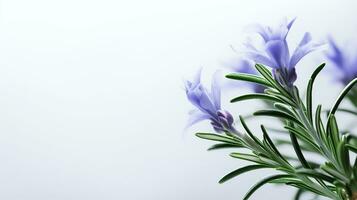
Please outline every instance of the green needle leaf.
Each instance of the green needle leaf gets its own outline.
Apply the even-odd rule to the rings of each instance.
[[[325,62],[318,67],[317,68],[313,73],[309,81],[307,89],[306,103],[307,109],[307,113],[310,121],[312,122],[312,91],[314,82],[317,76],[325,66]]]
[[[275,153],[282,159],[287,163],[289,162],[283,157],[274,144],[270,138],[264,126],[262,125],[261,124],[261,129],[263,133],[263,136],[264,140]]]
[[[294,200],[300,200],[302,196],[303,193],[306,192],[306,191],[302,189],[298,189],[296,193],[295,192]]]
[[[352,110],[342,108],[338,108],[340,109],[337,109],[337,111],[348,113],[354,115],[356,115],[357,117],[357,112]]]
[[[310,168],[310,166],[306,160],[302,152],[299,144],[295,134],[291,132],[290,133],[291,142],[292,144],[294,149],[297,156],[303,167],[308,168]]]
[[[231,104],[232,103],[245,100],[258,99],[266,100],[270,101],[284,103],[279,99],[270,95],[264,94],[245,94],[247,95],[243,95],[235,98],[231,100]]]
[[[264,86],[271,87],[271,84],[267,81],[261,77],[256,75],[249,74],[243,73],[234,73],[226,75],[226,78],[237,80],[245,81],[250,82],[256,83]]]
[[[241,153],[231,153],[230,156],[234,158],[237,158],[243,160],[254,162],[260,164],[264,164],[257,156],[249,154]]]
[[[280,174],[281,175],[276,175],[265,178],[257,183],[252,187],[249,190],[244,197],[243,200],[248,200],[253,193],[262,186],[272,181],[286,178],[290,178],[291,177],[290,175],[286,175]]]
[[[243,146],[235,144],[219,143],[221,144],[216,144],[212,146],[208,149],[209,151],[214,150],[224,149],[229,148],[240,148]]]
[[[255,66],[258,71],[271,85],[272,86],[285,96],[290,97],[292,96],[286,91],[286,89],[281,86],[278,82],[274,80],[271,73],[267,68],[260,64],[256,64]]]
[[[330,117],[332,113],[334,115],[337,110],[340,104],[344,98],[352,88],[357,82],[357,78],[354,79],[346,86],[337,99],[329,114]]]
[[[254,137],[254,135],[250,130],[246,123],[245,122],[245,121],[242,116],[239,116],[241,123],[243,127],[247,133],[253,140],[255,143],[262,147],[263,147],[263,145],[255,135]]]
[[[295,122],[295,123],[300,125],[303,126],[303,125],[299,120],[292,116],[283,112],[275,110],[259,110],[261,111],[257,111],[252,115],[259,116],[266,116],[282,118],[287,120],[291,120],[289,121]]]
[[[267,166],[263,165],[248,165],[250,166],[246,166],[233,171],[223,177],[219,182],[221,184],[233,178],[242,174],[250,171],[259,169],[263,168],[267,168]]]
[[[296,173],[308,176],[319,179],[332,183],[336,180],[332,177],[326,175],[322,173],[315,171],[317,170],[307,169],[300,169],[296,171],[298,172]]]
[[[203,139],[215,141],[231,143],[240,145],[239,141],[236,140],[230,137],[225,136],[216,134],[208,133],[196,133],[196,136]]]
[[[350,144],[346,144],[346,147],[353,152],[357,154],[357,147],[354,146]]]

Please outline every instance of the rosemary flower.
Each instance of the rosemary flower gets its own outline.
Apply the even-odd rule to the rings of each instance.
[[[336,69],[333,74],[336,80],[344,85],[346,85],[355,78],[357,77],[357,51],[356,51],[352,53],[346,49],[344,49],[340,48],[332,38],[329,38],[328,44],[329,44],[330,49],[326,54],[326,56],[331,62],[335,68]]]
[[[192,125],[203,120],[210,120],[213,127],[215,131],[220,132],[228,131],[234,133],[236,132],[233,126],[234,121],[232,115],[227,111],[221,109],[221,90],[218,83],[218,78],[216,73],[213,78],[210,91],[206,88],[205,88],[201,82],[201,69],[195,76],[192,81],[186,80],[185,85],[186,94],[188,99],[196,108],[190,112],[190,117],[189,121],[188,126]]]
[[[262,43],[260,47],[255,46],[251,43],[246,44],[247,50],[247,56],[256,63],[262,64],[272,68],[275,79],[285,86],[291,87],[293,85],[297,78],[295,67],[296,65],[304,56],[317,49],[322,45],[317,43],[312,42],[310,33],[306,32],[303,37],[301,41],[296,48],[290,56],[289,46],[287,41],[287,37],[290,30],[295,20],[295,19],[290,21],[284,20],[282,22],[279,26],[275,27],[257,25],[253,27],[254,31],[262,38]]]

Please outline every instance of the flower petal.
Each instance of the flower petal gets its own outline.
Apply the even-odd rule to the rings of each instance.
[[[274,59],[275,65],[270,67],[277,68],[288,67],[289,56],[289,52],[288,47],[286,41],[278,40],[272,40],[274,41],[269,41],[266,46],[266,51],[273,61]]]
[[[199,104],[198,108],[204,112],[208,113],[209,114],[213,117],[217,116],[216,115],[216,109],[215,105],[213,101],[213,98],[209,95],[208,91],[204,88],[202,88],[202,94],[199,99]]]
[[[287,25],[287,28],[290,30],[292,26],[296,19],[297,18],[294,18],[291,20],[290,21]]]
[[[215,106],[215,110],[219,110],[221,106],[221,89],[220,78],[222,74],[221,75],[220,71],[216,71],[213,76],[212,79],[211,87],[212,99]]]
[[[296,49],[295,50],[290,60],[289,68],[294,68],[299,61],[306,55],[322,47],[322,44],[315,43],[311,42],[311,37],[310,33],[306,32],[303,38]]]
[[[228,64],[227,64],[232,71],[233,72],[242,73],[253,74],[257,74],[257,72],[254,68],[254,63],[252,61],[245,59],[240,59],[233,61]]]
[[[254,25],[250,25],[247,29],[248,29],[248,32],[256,33],[261,36],[261,37],[266,43],[269,40],[271,32],[270,34],[270,32],[269,27],[266,27],[259,24],[252,24]]]
[[[345,68],[345,64],[344,60],[345,60],[344,56],[341,50],[337,45],[335,41],[331,38],[329,38],[328,41],[329,45],[331,48],[331,52],[327,54],[327,56],[336,66],[337,67],[341,68]]]
[[[201,121],[206,120],[210,118],[209,115],[206,114],[198,110],[191,110],[189,113],[189,118],[185,129],[186,129],[195,124]]]

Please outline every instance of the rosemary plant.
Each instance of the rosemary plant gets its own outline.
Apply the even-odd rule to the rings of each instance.
[[[214,77],[210,91],[200,83],[200,71],[193,81],[187,81],[185,86],[188,99],[197,109],[190,113],[190,125],[202,120],[210,120],[216,133],[195,133],[200,138],[217,142],[209,150],[225,149],[227,148],[234,149],[230,156],[234,158],[249,161],[251,164],[235,170],[223,177],[219,182],[223,183],[244,173],[261,169],[274,169],[277,173],[261,180],[249,189],[243,199],[248,200],[255,191],[265,184],[284,184],[298,189],[294,199],[301,199],[303,193],[308,192],[334,200],[357,200],[357,138],[347,131],[340,131],[335,113],[341,111],[357,114],[356,110],[350,110],[339,108],[344,98],[348,98],[357,109],[357,80],[357,68],[354,56],[350,62],[341,62],[345,57],[333,42],[333,51],[328,57],[344,75],[338,80],[346,86],[326,114],[321,105],[313,107],[313,87],[316,78],[326,64],[319,65],[312,74],[308,82],[306,92],[306,98],[302,99],[297,87],[294,83],[297,77],[295,66],[303,57],[321,45],[312,42],[310,34],[306,33],[291,57],[286,37],[294,21],[285,21],[278,28],[266,27],[257,27],[257,32],[263,39],[264,50],[259,50],[251,45],[246,45],[250,51],[236,72],[225,75],[229,79],[246,82],[253,86],[253,93],[239,96],[231,100],[232,103],[257,99],[268,103],[268,109],[254,111],[253,116],[271,117],[279,119],[282,132],[289,136],[289,140],[278,138],[273,140],[270,136],[270,130],[263,125],[260,126],[263,137],[261,138],[249,128],[243,116],[238,116],[244,130],[239,130],[235,127],[233,115],[221,108],[220,91]],[[295,151],[293,156],[283,154],[279,150],[281,144],[286,144]],[[320,158],[321,162],[311,158],[311,153]],[[253,63],[262,63],[254,65],[256,70],[248,67]]]
[[[226,78],[250,82],[262,85],[266,88],[264,94],[248,94],[234,98],[231,102],[235,102],[253,99],[259,99],[273,102],[274,109],[256,111],[253,115],[260,116],[274,117],[282,120],[284,128],[290,136],[292,146],[295,151],[297,160],[300,160],[298,165],[291,164],[295,159],[291,157],[284,156],[278,149],[274,143],[264,125],[261,125],[261,130],[263,134],[263,140],[259,139],[248,127],[243,117],[240,116],[240,121],[244,128],[244,133],[233,131],[227,126],[223,128],[224,134],[208,133],[197,133],[196,135],[201,138],[218,142],[209,150],[236,147],[250,150],[250,153],[241,153],[238,151],[230,154],[231,157],[252,162],[252,165],[245,166],[234,171],[223,177],[219,182],[222,183],[241,174],[251,171],[266,168],[276,169],[279,173],[265,178],[252,187],[243,198],[248,199],[258,188],[267,183],[273,183],[284,184],[295,187],[299,189],[296,198],[298,200],[302,191],[307,191],[336,200],[348,200],[357,199],[357,158],[351,166],[350,153],[356,152],[357,148],[354,144],[354,139],[351,135],[347,134],[342,135],[339,130],[335,115],[341,102],[357,81],[356,79],[349,83],[337,99],[334,105],[328,115],[326,125],[322,121],[322,105],[317,106],[316,111],[312,106],[312,91],[315,78],[325,65],[323,64],[317,68],[311,77],[308,84],[306,100],[301,99],[297,86],[285,87],[273,78],[272,74],[267,68],[262,65],[257,64],[256,68],[262,76],[240,73],[228,74]],[[318,163],[308,160],[304,155],[304,150],[300,147],[303,146],[309,151],[314,152],[324,158],[325,163]]]

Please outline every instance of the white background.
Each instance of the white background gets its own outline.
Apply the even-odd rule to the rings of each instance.
[[[268,172],[249,173],[223,185],[217,183],[220,177],[245,163],[227,157],[228,152],[205,152],[211,143],[196,139],[192,134],[198,130],[210,131],[209,126],[199,125],[183,133],[188,111],[192,108],[186,99],[183,89],[183,77],[188,77],[196,71],[198,67],[205,66],[204,77],[209,77],[214,70],[222,67],[222,62],[235,55],[229,45],[239,46],[245,39],[244,27],[251,23],[276,24],[283,17],[298,17],[289,39],[296,44],[305,31],[310,31],[316,40],[323,40],[329,32],[343,42],[355,38],[357,1],[298,0],[294,1],[222,0],[218,1],[190,0],[173,1],[165,0],[146,1],[142,0],[125,1],[111,0],[63,0],[59,1],[39,0],[0,0],[0,199],[9,200],[97,200],[101,199],[136,200],[216,200],[220,199],[231,200],[241,199],[247,189]],[[295,190],[285,187],[264,186],[251,199],[290,199]],[[306,58],[299,64],[299,85],[304,87],[308,74],[323,60],[321,51]],[[317,99],[328,106],[336,95],[340,87],[321,77]],[[246,113],[248,107],[243,104],[230,105],[223,103],[237,114]],[[251,127],[260,125],[250,121]]]

